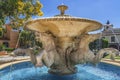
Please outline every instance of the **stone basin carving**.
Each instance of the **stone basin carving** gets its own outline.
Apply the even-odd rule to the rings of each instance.
[[[77,18],[69,16],[64,14],[66,12],[64,12],[68,7],[64,5],[62,5],[58,6],[58,9],[61,10],[61,14],[50,18],[42,18],[26,22],[25,27],[36,32],[39,34],[39,38],[43,45],[44,50],[43,50],[37,55],[31,54],[31,59],[35,65],[35,66],[39,66],[44,65],[50,68],[49,72],[52,73],[62,75],[76,73],[76,70],[75,65],[80,64],[87,62],[95,63],[98,62],[97,58],[94,54],[89,48],[89,43],[100,37],[100,34],[88,34],[88,32],[94,31],[99,29],[102,28],[102,24],[96,21],[82,18]]]

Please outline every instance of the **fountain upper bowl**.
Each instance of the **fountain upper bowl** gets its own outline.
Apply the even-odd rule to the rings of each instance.
[[[102,28],[102,24],[96,21],[88,19],[83,18],[79,18],[68,16],[54,16],[56,17],[46,18],[42,18],[34,20],[27,21],[25,24],[25,27],[31,30],[37,31],[40,32],[45,32],[49,31],[50,32],[54,35],[58,37],[72,37],[81,35],[81,34],[93,31],[98,30]]]

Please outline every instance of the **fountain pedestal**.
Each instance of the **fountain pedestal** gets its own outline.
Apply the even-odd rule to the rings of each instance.
[[[60,64],[60,67],[56,66],[52,68],[51,66],[51,69],[47,72],[54,74],[60,75],[64,75],[73,74],[77,72],[77,68],[76,67],[72,68],[71,69],[65,66],[61,66]]]

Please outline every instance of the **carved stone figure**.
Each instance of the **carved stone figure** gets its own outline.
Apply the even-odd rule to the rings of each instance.
[[[76,68],[75,65],[78,64],[88,62],[94,63],[95,57],[94,53],[89,49],[89,43],[93,41],[98,38],[99,38],[100,34],[85,34],[76,39],[77,38],[70,37],[72,38],[64,38],[54,39],[52,35],[54,34],[52,34],[40,33],[40,40],[41,40],[43,44],[44,50],[42,51],[37,55],[35,55],[36,59],[35,67],[36,66],[42,67],[40,66],[44,65],[48,67],[50,67],[49,73],[50,71],[50,73],[59,74],[69,74],[74,73],[76,72]],[[35,60],[33,59],[34,61],[31,62],[35,62]],[[31,58],[33,56],[32,54]],[[63,44],[60,44],[61,43]]]

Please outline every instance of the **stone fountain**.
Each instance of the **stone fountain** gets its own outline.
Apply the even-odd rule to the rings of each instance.
[[[94,64],[95,63],[99,61],[97,58],[98,58],[98,54],[96,57],[94,54],[89,48],[89,43],[100,37],[100,34],[88,34],[88,32],[89,32],[101,29],[102,28],[102,24],[96,21],[82,18],[78,18],[70,16],[65,14],[65,10],[69,9],[68,8],[66,5],[61,5],[57,7],[60,11],[61,13],[58,15],[53,16],[55,17],[46,18],[42,18],[26,22],[25,27],[36,32],[39,37],[39,40],[43,43],[43,47],[44,49],[38,54],[37,55],[31,54],[31,59],[35,66],[40,66],[44,65],[50,68],[49,72],[55,74],[63,75],[68,74],[76,73],[76,69],[75,65],[84,63],[89,62]]]

